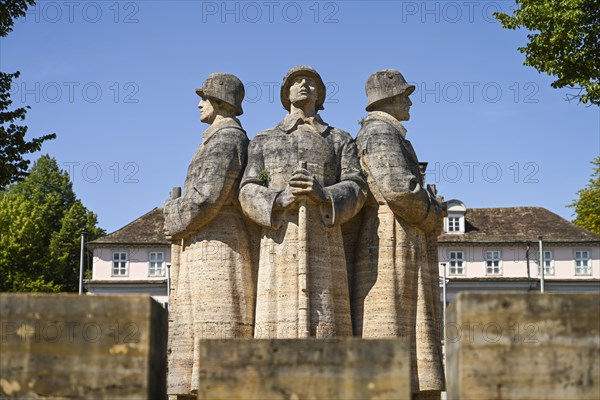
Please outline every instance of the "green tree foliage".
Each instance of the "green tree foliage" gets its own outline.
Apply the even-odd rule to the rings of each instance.
[[[16,18],[24,16],[29,6],[35,5],[35,0],[0,0],[0,37],[4,37],[10,32],[11,32],[14,25],[14,21]]]
[[[576,224],[594,233],[600,234],[600,156],[595,158],[592,162],[594,166],[594,171],[588,185],[584,188],[578,191],[579,198],[568,206],[575,209],[576,218],[572,221]]]
[[[577,94],[566,95],[568,99],[578,98],[581,103],[600,105],[600,8],[598,0],[515,0],[519,7],[511,16],[505,13],[494,13],[495,17],[502,22],[502,28],[515,29],[523,27],[532,32],[528,35],[529,43],[524,47],[520,47],[519,51],[527,55],[524,64],[559,78],[550,85],[555,88],[569,87],[577,90]]]
[[[19,72],[12,73],[0,72],[0,190],[4,189],[9,184],[23,178],[29,165],[29,160],[24,159],[23,155],[39,151],[44,141],[55,138],[55,134],[46,135],[28,141],[24,139],[27,132],[27,126],[17,125],[15,122],[24,120],[29,106],[9,110],[12,103],[10,99],[10,90],[13,79],[19,78]],[[0,37],[4,37],[13,29],[14,19],[24,15],[28,7],[35,4],[35,0],[0,0]]]
[[[59,168],[56,160],[48,156],[43,156],[34,163],[26,178],[19,182],[13,184],[0,194],[0,291],[37,292],[78,291],[80,236],[81,229],[85,226],[89,241],[104,234],[103,230],[98,228],[96,215],[86,209],[74,193],[67,173]]]

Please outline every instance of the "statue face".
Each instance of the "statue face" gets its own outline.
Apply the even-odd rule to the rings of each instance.
[[[215,119],[217,115],[217,111],[214,102],[206,98],[202,98],[198,105],[201,113],[200,120],[205,123],[211,124]]]
[[[401,94],[403,95],[396,96],[392,101],[389,107],[389,113],[399,121],[406,121],[410,119],[410,108],[412,104],[411,99],[405,94]]]
[[[293,79],[292,83],[289,90],[289,95],[290,103],[297,107],[301,108],[307,105],[314,107],[316,103],[318,95],[317,92],[317,86],[314,79],[309,76],[300,75]]]

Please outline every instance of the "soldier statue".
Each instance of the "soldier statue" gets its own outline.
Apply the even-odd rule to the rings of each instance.
[[[277,126],[257,134],[249,146],[248,164],[241,183],[240,200],[245,215],[262,227],[258,275],[255,338],[288,338],[346,336],[352,336],[348,281],[341,229],[341,225],[355,215],[363,205],[366,194],[355,145],[349,134],[324,122],[318,113],[323,107],[326,94],[326,88],[319,74],[311,67],[300,66],[290,69],[283,81],[280,98],[284,107],[289,113]]]
[[[445,205],[436,196],[433,188],[424,184],[416,154],[411,144],[406,138],[406,130],[401,122],[409,119],[411,102],[409,96],[416,87],[407,83],[400,72],[393,70],[382,70],[371,75],[366,82],[368,116],[364,119],[356,140],[362,168],[367,177],[369,193],[364,209],[360,241],[353,259],[355,263],[352,306],[355,335],[365,338],[400,337],[407,341],[411,350],[412,390],[417,398],[438,398],[444,389],[443,361],[439,333],[439,293],[437,254],[432,249],[432,242],[445,214]]]
[[[243,113],[244,86],[238,78],[231,74],[215,73],[208,76],[202,87],[196,90],[200,98],[201,121],[211,126],[203,133],[202,142],[194,154],[188,169],[183,195],[164,203],[165,233],[172,238],[172,285],[174,289],[170,301],[170,341],[168,393],[171,398],[184,398],[197,392],[199,381],[199,343],[204,339],[252,337],[255,300],[255,283],[250,254],[250,241],[238,199],[239,185],[246,164],[248,139],[237,117]]]

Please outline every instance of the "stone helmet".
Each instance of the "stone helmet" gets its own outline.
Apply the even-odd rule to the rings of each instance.
[[[368,111],[372,111],[379,102],[383,100],[397,96],[406,92],[408,96],[415,90],[415,86],[408,84],[402,74],[396,70],[387,69],[373,73],[368,79],[366,83],[367,104],[366,109]]]
[[[324,104],[326,93],[326,88],[321,77],[314,68],[307,66],[296,66],[289,70],[283,80],[281,87],[280,98],[284,108],[290,112],[291,103],[289,99],[289,90],[294,78],[300,75],[304,75],[312,77],[315,81],[317,85],[317,93],[316,110],[324,110],[323,104]]]
[[[203,98],[213,98],[225,102],[234,108],[236,117],[243,114],[242,104],[245,94],[244,86],[241,80],[232,74],[224,73],[213,73],[208,76],[201,88],[196,89],[196,93]]]

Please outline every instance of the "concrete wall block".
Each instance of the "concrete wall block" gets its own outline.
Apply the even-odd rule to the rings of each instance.
[[[600,399],[600,295],[593,293],[581,293],[575,294],[498,292],[462,292],[449,308],[446,329],[448,399],[486,398],[491,399]]]
[[[208,340],[201,343],[201,366],[199,399],[224,399],[228,398],[265,400],[274,399],[383,399],[410,399],[410,359],[407,344],[398,339],[386,340],[364,340],[347,338],[343,339],[313,340]]]
[[[134,295],[104,296],[81,296],[66,294],[0,294],[0,397],[29,398],[84,398],[115,399],[164,398],[166,391],[166,353],[167,319],[166,310],[148,296]]]

